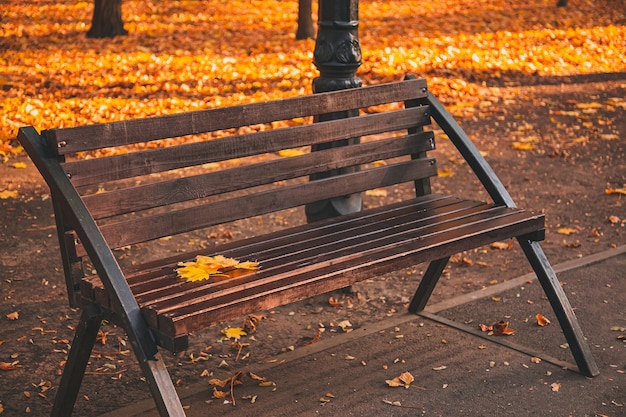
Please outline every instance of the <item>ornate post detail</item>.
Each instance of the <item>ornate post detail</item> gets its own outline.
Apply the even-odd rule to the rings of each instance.
[[[319,0],[318,13],[318,31],[314,53],[314,63],[321,75],[313,81],[313,93],[319,93],[361,87],[362,83],[359,77],[355,75],[358,68],[361,64],[361,52],[358,36],[358,0]],[[362,207],[362,198],[359,193],[305,206],[308,222],[344,214],[360,211]],[[326,114],[317,116],[315,121],[325,121],[358,116],[358,109],[353,110]],[[356,137],[351,139],[313,146],[312,151],[316,151],[341,146],[360,143],[360,138]],[[310,176],[311,180],[357,171],[359,167],[348,167]]]

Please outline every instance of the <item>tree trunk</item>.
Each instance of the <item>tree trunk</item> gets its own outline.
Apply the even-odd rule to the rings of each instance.
[[[301,40],[303,39],[314,38],[315,34],[313,23],[312,14],[312,0],[298,0],[298,26],[296,34],[296,39]]]
[[[87,33],[87,37],[92,38],[111,38],[117,36],[123,36],[128,34],[124,27],[121,10],[122,0],[94,0],[94,9],[91,28]]]

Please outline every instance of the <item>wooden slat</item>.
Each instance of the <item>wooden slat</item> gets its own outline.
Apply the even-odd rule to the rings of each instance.
[[[396,83],[384,84],[336,92],[323,93],[275,101],[204,110],[171,115],[61,129],[52,129],[41,132],[48,141],[52,151],[60,155],[77,152],[131,144],[237,127],[339,111],[362,108],[387,103],[426,97],[426,81],[421,79]]]
[[[362,116],[347,121],[343,119],[260,132],[162,148],[135,152],[107,157],[74,161],[62,164],[66,173],[76,187],[94,184],[192,166],[278,151],[284,149],[294,148],[327,142],[421,126],[430,123],[427,106],[422,107]]]
[[[352,228],[386,219],[400,219],[416,211],[430,211],[439,209],[443,207],[458,204],[461,200],[449,196],[439,195],[428,195],[411,200],[394,203],[360,212],[342,216],[342,223],[336,223],[336,219],[331,219],[310,224],[301,225],[267,235],[254,237],[221,245],[217,248],[215,253],[209,253],[204,249],[189,253],[181,254],[168,258],[130,267],[125,271],[127,280],[136,296],[141,296],[156,289],[167,290],[168,285],[187,285],[176,279],[172,279],[172,272],[178,263],[191,260],[200,255],[207,255],[218,254],[238,258],[245,257],[250,253],[258,253],[261,247],[284,247],[286,239],[301,240],[310,240],[312,235],[325,234],[332,235],[336,233],[337,229]],[[82,281],[83,286],[81,291],[88,300],[96,300],[93,291],[104,291],[98,277],[90,277]]]
[[[380,239],[385,237],[395,239],[407,233],[413,233],[418,229],[426,231],[425,227],[435,220],[442,224],[446,221],[472,215],[480,211],[484,212],[491,207],[487,204],[471,201],[446,201],[440,200],[436,206],[427,211],[411,209],[399,215],[390,216],[388,212],[382,212],[373,218],[368,216],[362,221],[345,223],[340,221],[332,230],[321,229],[313,229],[305,235],[284,235],[281,240],[273,240],[270,245],[260,243],[242,250],[226,252],[225,256],[241,259],[253,259],[261,262],[262,270],[253,276],[219,282],[210,282],[189,284],[174,277],[173,268],[167,271],[169,276],[155,277],[155,279],[131,286],[136,297],[143,307],[158,304],[186,303],[194,298],[196,294],[217,293],[221,290],[247,283],[251,285],[259,279],[292,270],[305,264],[313,264],[339,255],[349,250],[350,246],[367,241],[376,241],[380,244]]]
[[[317,201],[337,197],[370,189],[389,186],[437,174],[434,158],[425,158],[347,174],[291,186],[282,187],[267,191],[203,205],[101,226],[101,230],[110,247],[115,248],[156,239],[162,237],[245,218],[311,203]],[[82,256],[81,250],[77,247],[77,253]]]
[[[83,200],[96,220],[117,215],[134,212],[239,190],[335,169],[364,164],[386,159],[434,149],[433,132],[424,132],[420,134],[409,135],[344,147],[332,148],[295,157],[287,158],[220,171],[174,179],[151,184],[85,196]]]
[[[351,228],[383,219],[399,219],[416,211],[428,211],[451,205],[458,204],[460,200],[445,195],[429,195],[407,201],[403,201],[371,209],[361,212],[344,215],[340,224],[333,219],[298,226],[268,235],[254,237],[221,245],[216,249],[216,253],[232,257],[239,258],[248,253],[256,253],[260,251],[259,247],[267,246],[272,247],[284,247],[285,239],[310,240],[312,235],[325,234],[332,235],[336,233],[338,228]],[[173,271],[179,262],[192,260],[199,255],[213,255],[205,249],[183,254],[167,258],[129,267],[125,272],[127,280],[135,295],[140,297],[155,291],[167,291],[174,286],[189,285],[177,279],[172,279]],[[84,298],[91,301],[96,299],[96,292],[101,293],[98,297],[106,296],[102,283],[96,275],[82,280],[81,285],[81,292]],[[108,302],[102,305],[108,306]]]
[[[268,278],[257,283],[252,287],[246,286],[228,291],[232,294],[216,299],[213,294],[208,301],[201,300],[197,303],[191,303],[171,311],[158,311],[159,329],[168,334],[185,334],[199,327],[203,327],[214,321],[241,315],[257,309],[271,308],[283,303],[326,292],[370,277],[373,272],[378,274],[381,270],[375,266],[384,266],[383,271],[388,272],[405,265],[399,260],[410,257],[414,261],[422,261],[445,256],[519,234],[527,233],[543,226],[542,216],[531,216],[527,213],[500,208],[500,215],[490,215],[475,221],[470,221],[453,228],[445,228],[428,235],[414,235],[402,240],[393,240],[385,245],[367,244],[345,251],[344,255]],[[297,297],[292,298],[289,293]]]

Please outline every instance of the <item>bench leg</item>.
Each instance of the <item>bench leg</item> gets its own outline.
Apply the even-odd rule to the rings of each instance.
[[[520,238],[518,240],[536,275],[554,311],[577,364],[580,372],[588,377],[592,377],[599,374],[599,370],[592,355],[591,351],[579,325],[578,321],[554,271],[550,265],[539,243]]]
[[[449,256],[432,262],[429,265],[409,306],[408,311],[412,313],[417,313],[422,311],[425,307],[442,273],[449,261]]]
[[[96,306],[92,305],[87,305],[83,310],[80,321],[77,327],[75,334],[63,372],[52,410],[51,415],[53,417],[71,416],[91,353],[93,347],[103,318],[102,314]]]
[[[140,366],[148,384],[160,416],[165,417],[185,417],[185,413],[174,386],[160,353],[157,353],[153,359],[144,360],[143,358],[139,358]]]

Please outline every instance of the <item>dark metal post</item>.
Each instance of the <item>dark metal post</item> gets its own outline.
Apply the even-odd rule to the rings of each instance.
[[[318,31],[314,54],[314,63],[321,75],[313,81],[313,93],[319,93],[359,87],[363,84],[358,76],[354,75],[361,64],[361,52],[358,36],[358,0],[319,0],[318,11]],[[344,214],[360,211],[362,207],[362,199],[359,193],[305,206],[308,222]],[[358,109],[320,115],[316,117],[315,122],[358,116]],[[311,151],[316,151],[341,146],[359,143],[361,139],[357,137],[350,139],[314,146]],[[318,174],[311,175],[311,180],[319,179],[327,177],[356,171],[359,167],[349,167]]]

